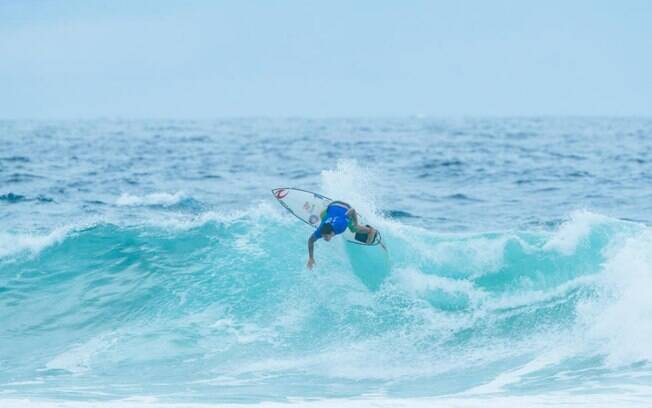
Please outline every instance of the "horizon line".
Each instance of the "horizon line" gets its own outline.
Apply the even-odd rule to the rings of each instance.
[[[4,122],[21,121],[27,122],[68,121],[209,121],[232,120],[342,120],[405,119],[428,120],[426,119],[447,120],[474,119],[595,119],[652,119],[652,113],[648,114],[555,114],[544,113],[540,114],[451,114],[447,115],[441,114],[413,114],[407,115],[401,114],[387,115],[270,115],[254,114],[250,115],[198,116],[129,116],[117,115],[77,117],[68,116],[52,117],[0,117],[0,121]]]

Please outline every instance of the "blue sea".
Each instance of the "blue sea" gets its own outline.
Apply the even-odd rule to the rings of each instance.
[[[531,406],[652,407],[652,118],[433,118],[242,119],[194,121],[158,120],[0,121],[0,407],[197,407],[228,406],[525,407]],[[312,230],[279,205],[270,190],[276,187],[297,187],[348,202],[382,233],[388,250],[389,272],[372,285],[374,270],[355,267],[342,239],[316,242],[316,268],[307,270],[307,239]]]

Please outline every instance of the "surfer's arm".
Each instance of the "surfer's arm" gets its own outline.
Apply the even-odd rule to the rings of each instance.
[[[311,235],[308,240],[308,248],[309,258],[307,263],[307,267],[311,269],[314,264],[315,264],[314,257],[314,242],[318,239],[317,237],[316,239],[314,235]]]

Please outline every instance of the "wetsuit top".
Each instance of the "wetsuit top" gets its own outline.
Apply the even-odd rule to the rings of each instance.
[[[326,214],[322,218],[322,222],[313,234],[314,240],[322,238],[321,231],[320,233],[321,227],[325,224],[331,224],[336,235],[345,231],[349,223],[349,220],[346,214],[350,207],[346,208],[344,203],[334,202],[326,208]]]

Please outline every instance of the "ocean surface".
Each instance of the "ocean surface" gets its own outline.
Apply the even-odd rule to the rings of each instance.
[[[9,407],[113,406],[117,407],[246,405],[347,406],[652,406],[652,118],[557,118],[415,119],[241,119],[206,121],[0,121],[0,406]],[[280,206],[269,191],[276,187],[299,187],[349,202],[383,233],[389,256],[389,273],[374,287],[366,283],[373,271],[355,268],[342,240],[316,243],[316,268],[308,271],[306,242],[311,230]]]

